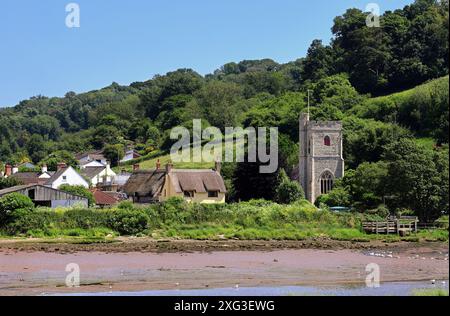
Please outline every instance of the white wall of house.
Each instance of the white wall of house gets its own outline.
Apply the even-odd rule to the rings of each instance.
[[[58,178],[54,180],[51,186],[52,188],[57,189],[62,185],[65,184],[75,186],[82,186],[89,189],[89,185],[87,181],[73,168],[69,166]]]
[[[109,182],[113,182],[117,175],[110,167],[109,163],[102,172],[101,172],[96,176],[91,179],[90,178],[92,186],[96,186],[98,183],[102,183],[105,179],[107,183]]]
[[[45,172],[46,173],[41,173],[43,174],[39,175],[39,179],[50,179],[51,177],[51,175],[49,173]]]
[[[136,153],[132,150],[126,152],[124,157],[119,161],[122,162],[126,162],[134,159],[134,153]]]

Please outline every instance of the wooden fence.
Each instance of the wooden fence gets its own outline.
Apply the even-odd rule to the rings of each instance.
[[[402,217],[398,219],[390,219],[386,221],[382,221],[380,222],[376,221],[372,222],[362,222],[363,229],[366,233],[379,234],[397,234],[404,235],[408,234],[412,232],[418,232],[418,222],[419,222],[417,217]]]

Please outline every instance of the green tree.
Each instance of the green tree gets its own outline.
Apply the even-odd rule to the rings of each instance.
[[[301,200],[305,198],[304,192],[299,183],[290,179],[289,178],[283,168],[279,173],[278,180],[279,183],[275,193],[276,201],[281,204],[289,204]]]
[[[42,166],[43,164],[47,165],[48,170],[51,171],[56,171],[58,163],[64,162],[65,163],[69,166],[71,166],[75,168],[78,166],[78,161],[77,161],[72,153],[68,151],[64,150],[60,150],[51,153],[45,158],[41,161]]]
[[[30,139],[26,144],[26,148],[31,159],[32,159],[33,163],[37,163],[43,159],[47,154],[47,145],[41,135],[35,134],[33,134]]]
[[[361,207],[367,209],[375,208],[383,203],[384,199],[389,193],[386,185],[389,181],[388,174],[388,165],[385,161],[381,161],[374,163],[370,163],[366,162],[359,165],[357,169],[353,172],[348,173],[345,177],[343,181],[347,186],[352,196],[352,200],[357,203]]]
[[[125,153],[125,149],[124,145],[120,144],[115,144],[117,145],[109,145],[105,146],[103,150],[103,154],[108,161],[110,162],[112,167],[118,166],[120,160],[124,157]]]
[[[448,173],[448,152],[444,154],[430,150],[416,144],[414,140],[404,139],[400,140],[387,146],[384,158],[388,163],[388,183],[386,183],[390,193],[395,196],[395,200],[389,202],[397,208],[408,208],[416,212],[420,219],[426,221],[435,220],[444,214],[448,214],[448,176],[441,173]]]

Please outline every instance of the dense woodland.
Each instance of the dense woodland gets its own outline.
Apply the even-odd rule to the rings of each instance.
[[[13,108],[0,109],[0,161],[14,163],[29,161],[39,164],[46,163],[51,167],[61,160],[74,165],[74,153],[90,149],[103,149],[113,162],[117,164],[117,152],[122,152],[130,143],[144,155],[170,148],[169,129],[179,125],[190,127],[193,118],[201,118],[205,124],[223,128],[227,126],[278,126],[280,131],[280,168],[291,174],[298,161],[298,117],[307,104],[307,90],[312,90],[312,118],[320,120],[343,120],[345,132],[344,144],[347,174],[329,195],[320,197],[318,204],[353,206],[362,210],[376,209],[381,213],[387,207],[392,211],[414,212],[426,220],[448,213],[449,169],[448,136],[449,127],[448,28],[449,9],[448,0],[416,0],[413,4],[392,12],[388,11],[381,18],[381,28],[366,27],[367,13],[351,8],[334,20],[332,41],[327,46],[320,40],[313,40],[306,57],[284,64],[268,59],[227,63],[211,74],[202,76],[190,69],[182,69],[126,86],[114,83],[103,89],[80,94],[69,92],[62,99],[39,96],[21,102]],[[245,163],[224,165],[230,201],[260,198],[275,200],[279,197],[278,186],[283,181],[287,187],[284,174],[259,175],[257,165]]]

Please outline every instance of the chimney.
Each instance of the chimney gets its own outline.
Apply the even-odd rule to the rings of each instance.
[[[42,174],[43,173],[47,173],[48,169],[46,164],[44,164],[41,169]]]
[[[166,172],[168,173],[172,171],[173,167],[173,166],[172,162],[170,162],[166,164]]]
[[[19,169],[17,165],[14,165],[12,169],[12,174],[15,174],[19,172]]]
[[[5,176],[7,177],[12,175],[12,166],[10,164],[6,164],[5,169]]]
[[[57,164],[57,171],[58,171],[67,167],[66,163],[62,162],[61,162]]]
[[[140,169],[140,165],[138,164],[134,164],[133,167],[133,171],[138,171]]]
[[[161,168],[161,164],[159,159],[158,158],[156,165],[156,170],[159,170]]]
[[[221,161],[217,160],[216,159],[215,166],[215,171],[220,174],[221,172],[221,168],[222,166]]]

